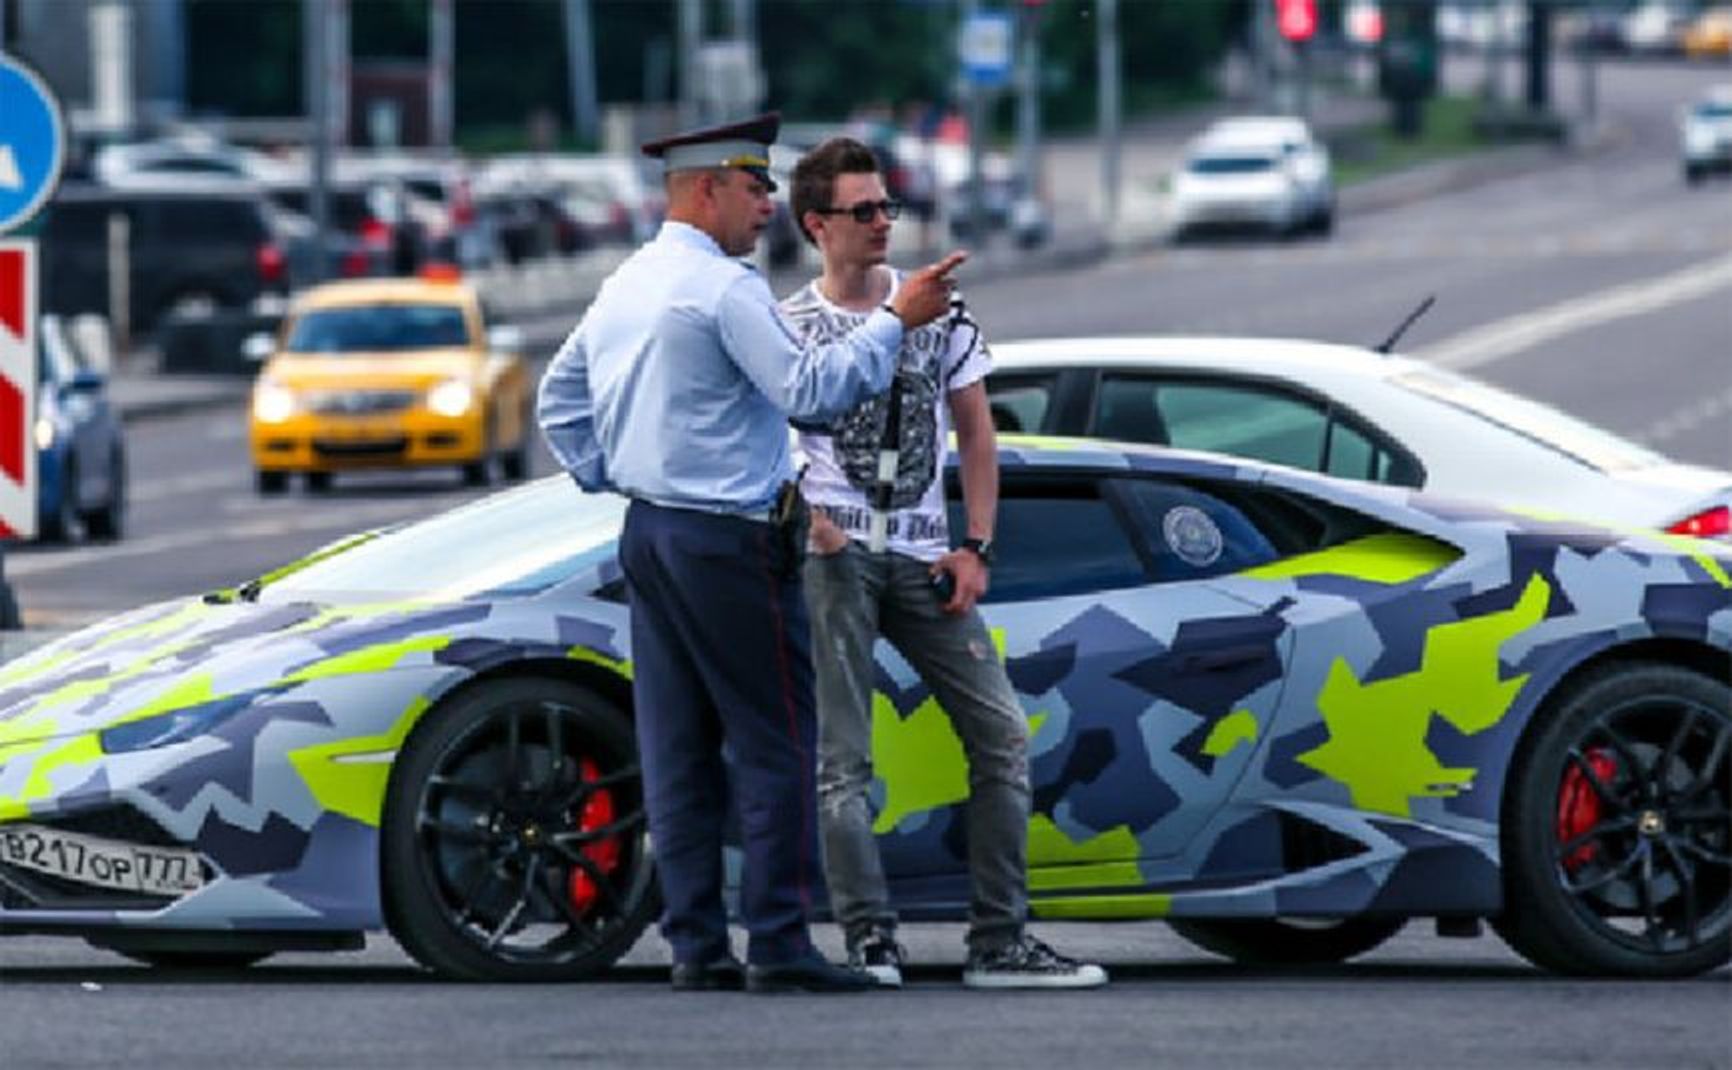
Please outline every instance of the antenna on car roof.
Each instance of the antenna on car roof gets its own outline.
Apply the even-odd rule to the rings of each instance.
[[[1390,353],[1397,342],[1415,321],[1427,311],[1435,302],[1435,295],[1428,295],[1415,310],[1410,313],[1382,344],[1373,347],[1375,351],[1386,355]]]

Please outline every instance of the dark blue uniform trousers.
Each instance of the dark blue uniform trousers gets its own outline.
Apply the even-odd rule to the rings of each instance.
[[[765,522],[632,502],[618,549],[630,596],[636,722],[650,831],[665,907],[661,928],[678,962],[707,962],[728,950],[723,885],[722,848],[730,782],[740,821],[744,857],[739,911],[749,934],[747,960],[761,964],[783,963],[814,954],[807,930],[811,883],[817,876],[814,770],[815,713],[807,612],[799,579],[783,576],[774,529]]]

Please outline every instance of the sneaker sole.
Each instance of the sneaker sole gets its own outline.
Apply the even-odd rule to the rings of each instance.
[[[1001,990],[1010,989],[1086,989],[1104,986],[1109,981],[1106,972],[1096,967],[1073,974],[986,974],[964,973],[963,985],[968,988]]]
[[[864,966],[859,968],[874,978],[879,987],[894,988],[902,988],[903,980],[898,968],[891,966]]]

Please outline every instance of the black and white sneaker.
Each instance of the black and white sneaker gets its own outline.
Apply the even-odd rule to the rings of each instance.
[[[1107,984],[1108,976],[1102,967],[1063,956],[1036,938],[1025,934],[1013,943],[988,951],[970,951],[963,975],[963,984],[970,988],[993,989],[1036,988],[1092,988]]]
[[[901,968],[903,963],[904,951],[889,934],[878,932],[869,935],[856,944],[849,946],[847,963],[852,968],[870,974],[881,987],[898,988],[902,986]]]

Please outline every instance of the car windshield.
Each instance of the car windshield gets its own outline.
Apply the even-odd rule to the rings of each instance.
[[[1198,174],[1242,174],[1263,172],[1275,169],[1276,163],[1273,157],[1258,155],[1212,155],[1192,157],[1188,165],[1188,171]]]
[[[1472,379],[1435,369],[1416,369],[1392,376],[1390,381],[1417,394],[1449,404],[1533,440],[1606,473],[1648,467],[1669,463],[1663,455],[1579,420],[1545,404],[1512,394]]]
[[[1699,103],[1694,110],[1697,117],[1705,119],[1725,119],[1732,118],[1732,101],[1710,101]]]
[[[533,593],[586,572],[615,556],[614,544],[623,521],[627,500],[610,494],[581,494],[566,477],[555,477],[513,489],[393,530],[322,559],[263,585],[260,601],[355,602],[413,597],[439,601]]]
[[[454,304],[405,303],[319,309],[303,313],[296,321],[285,348],[291,352],[322,353],[374,352],[442,347],[463,347],[469,341],[462,308]]]

